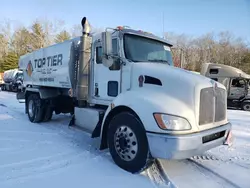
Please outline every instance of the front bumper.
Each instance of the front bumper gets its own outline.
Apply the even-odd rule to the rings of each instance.
[[[227,123],[227,124],[214,128],[200,132],[186,135],[175,135],[163,134],[151,133],[147,132],[147,136],[150,150],[152,157],[156,158],[165,159],[185,159],[197,155],[199,155],[208,150],[213,148],[224,144],[232,126],[231,123]],[[215,133],[221,133],[216,135]]]

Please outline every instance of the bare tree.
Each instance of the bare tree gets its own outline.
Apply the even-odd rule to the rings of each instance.
[[[69,40],[71,36],[70,37],[69,31],[68,33],[65,29],[64,31],[62,31],[57,35],[55,39],[55,43],[59,43],[65,41],[65,40]]]
[[[7,20],[3,22],[0,26],[0,62],[2,58],[7,55],[9,48],[9,41],[11,34],[10,29],[11,31],[10,22]]]
[[[240,67],[244,61],[247,61],[246,54],[248,54],[249,50],[248,44],[241,38],[235,38],[234,35],[227,31],[226,32],[222,32],[216,35],[213,33],[208,33],[200,37],[194,38],[183,34],[177,35],[173,33],[167,33],[166,38],[174,44],[173,57],[174,61],[177,66],[182,62],[184,68],[190,70],[200,71],[201,65],[207,62],[220,63],[230,65],[237,67]]]
[[[194,37],[184,34],[177,34],[170,32],[165,34],[165,38],[171,42],[174,46],[172,52],[175,66],[180,66],[182,63],[182,68],[190,70],[200,71],[201,65],[207,62],[220,63],[230,65],[241,68],[247,71],[250,71],[250,46],[245,39],[235,37],[232,33],[227,31],[214,34],[216,33],[208,33],[198,37]],[[27,53],[30,51],[30,46],[34,50],[66,40],[70,39],[72,37],[80,36],[82,32],[82,28],[80,24],[74,25],[70,28],[66,28],[63,20],[57,20],[40,19],[42,18],[34,20],[30,26],[20,26],[18,23],[7,20],[3,23],[0,24],[0,70],[4,62],[5,63],[9,61],[16,62],[15,58]],[[105,29],[92,26],[91,34],[95,34],[104,31]],[[11,66],[16,66],[14,62]],[[6,65],[5,68],[10,67]]]
[[[55,43],[55,41],[54,41],[56,36],[60,31],[64,30],[65,23],[64,21],[59,19],[51,20],[43,18],[41,18],[36,20],[41,26],[43,31],[44,37],[43,41],[44,43],[44,47],[51,45]]]

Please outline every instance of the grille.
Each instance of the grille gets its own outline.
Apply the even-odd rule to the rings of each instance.
[[[225,119],[226,117],[226,99],[225,101],[226,95],[226,90],[219,88],[217,89],[216,90],[216,94],[215,103],[216,109],[215,118],[215,122],[221,121]]]
[[[224,89],[220,88],[216,88],[214,92],[214,90],[211,86],[210,88],[205,88],[201,90],[200,97],[200,108],[199,125],[204,125],[210,123],[221,121],[225,119],[226,111],[226,105],[225,100],[226,96],[226,92]]]

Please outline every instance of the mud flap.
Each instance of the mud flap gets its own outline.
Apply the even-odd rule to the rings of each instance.
[[[19,102],[20,103],[24,103],[25,101],[25,92],[18,92],[16,95],[16,97]]]
[[[232,130],[230,130],[227,135],[225,142],[224,141],[223,145],[228,145],[230,148],[233,144],[233,139],[234,141],[233,137]]]
[[[73,114],[70,121],[68,125],[70,127],[71,125],[71,127],[75,125],[75,115]]]

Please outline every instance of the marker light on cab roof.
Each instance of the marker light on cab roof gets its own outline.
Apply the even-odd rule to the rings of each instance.
[[[125,28],[122,26],[117,26],[117,30],[123,30]]]

